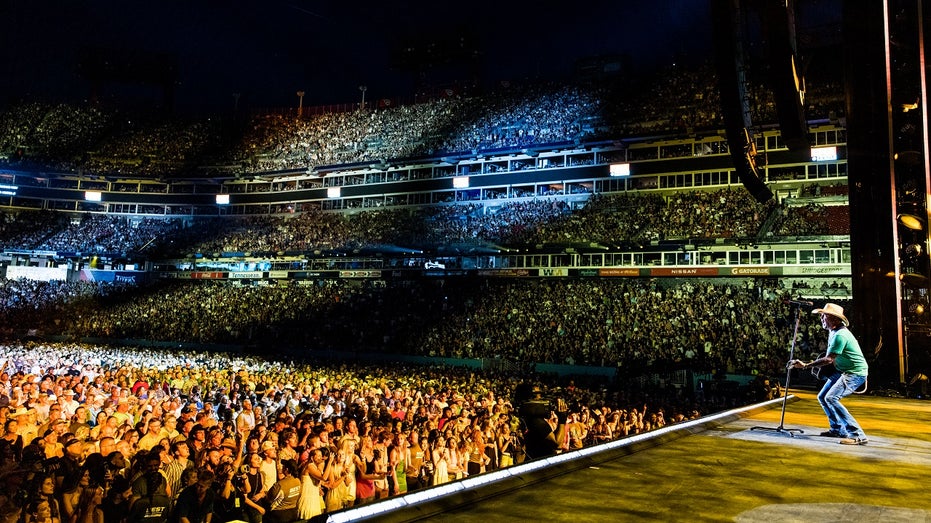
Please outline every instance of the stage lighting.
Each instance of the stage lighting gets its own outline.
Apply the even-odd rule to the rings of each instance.
[[[903,249],[904,255],[911,257],[916,258],[922,254],[923,250],[922,246],[919,244],[909,244]]]
[[[898,216],[897,219],[899,223],[912,230],[923,230],[924,226],[923,220],[917,216],[911,214],[907,214],[903,213]]]

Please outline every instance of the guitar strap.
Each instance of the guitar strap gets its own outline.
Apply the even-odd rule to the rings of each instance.
[[[814,377],[820,380],[825,381],[836,372],[836,368],[831,364],[820,367],[812,367],[811,372]],[[856,394],[863,394],[867,392],[868,388],[868,380],[864,380],[863,384],[852,392]]]
[[[867,392],[868,386],[868,380],[864,380],[863,384],[853,392],[856,394],[863,394]]]

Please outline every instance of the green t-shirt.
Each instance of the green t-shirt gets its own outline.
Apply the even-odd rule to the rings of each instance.
[[[868,376],[868,365],[864,357],[860,347],[854,335],[846,328],[841,327],[829,334],[827,353],[835,355],[834,365],[839,371],[861,376]]]

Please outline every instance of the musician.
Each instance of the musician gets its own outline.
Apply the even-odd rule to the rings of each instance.
[[[857,340],[847,328],[849,322],[842,307],[833,303],[826,303],[824,308],[812,310],[816,314],[820,314],[821,325],[830,332],[825,355],[813,361],[806,363],[799,360],[791,360],[788,365],[793,368],[805,368],[834,366],[834,370],[821,378],[826,381],[817,398],[830,422],[830,429],[820,435],[840,438],[839,443],[847,445],[866,445],[868,439],[856,420],[841,403],[841,399],[851,394],[865,389],[868,372],[868,366]]]

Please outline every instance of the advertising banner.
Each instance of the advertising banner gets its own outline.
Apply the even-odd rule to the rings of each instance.
[[[11,280],[22,279],[43,281],[68,280],[68,271],[67,267],[45,267],[21,266],[9,265],[6,270],[6,278]]]

